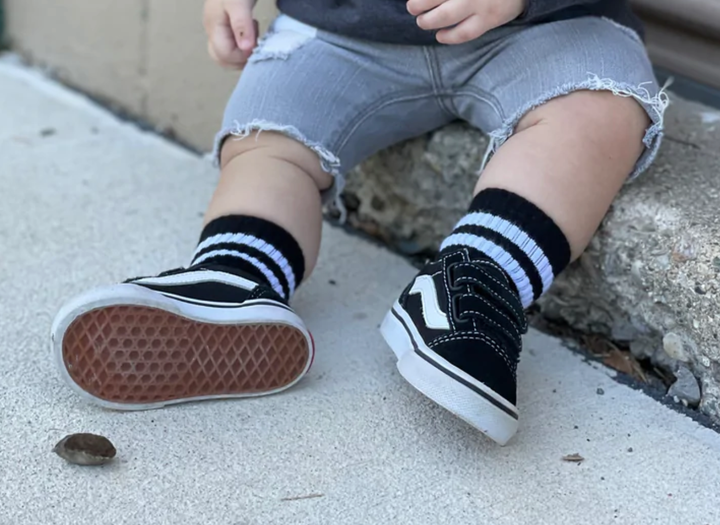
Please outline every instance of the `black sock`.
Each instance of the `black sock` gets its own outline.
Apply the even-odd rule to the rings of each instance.
[[[571,251],[566,237],[552,219],[535,205],[517,194],[502,189],[486,189],[476,195],[467,214],[459,221],[452,233],[442,244],[441,251],[446,251],[461,247],[465,247],[482,253],[496,262],[508,275],[518,291],[523,307],[527,308],[547,290],[554,279],[570,262]]]
[[[238,269],[255,277],[258,281],[268,285],[288,301],[303,279],[305,270],[304,257],[301,247],[291,234],[281,227],[269,221],[255,217],[240,215],[230,215],[218,218],[207,224],[202,233],[191,266],[202,264],[218,264]]]

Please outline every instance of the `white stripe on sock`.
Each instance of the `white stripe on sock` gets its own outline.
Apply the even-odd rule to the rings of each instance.
[[[522,304],[526,308],[532,304],[534,297],[532,286],[530,280],[520,264],[504,249],[486,238],[466,233],[451,234],[442,244],[441,249],[442,250],[450,246],[466,246],[482,252],[492,259],[496,261],[511,278],[515,284],[518,290]]]
[[[282,286],[275,274],[263,263],[257,259],[247,254],[238,251],[222,249],[208,252],[194,260],[192,264],[200,264],[205,260],[210,258],[224,256],[231,256],[240,258],[250,263],[261,271],[271,285],[274,291],[278,293],[282,298],[288,299]]]
[[[552,283],[554,278],[554,273],[551,264],[541,248],[536,243],[528,234],[512,223],[500,217],[484,212],[472,212],[463,217],[458,223],[456,228],[467,225],[472,225],[485,227],[498,233],[517,246],[528,256],[535,266],[541,278],[543,285],[543,294],[547,291]]]
[[[284,274],[289,285],[289,292],[291,296],[296,288],[296,282],[294,273],[289,262],[279,250],[269,243],[257,237],[248,234],[228,233],[222,233],[209,237],[199,244],[195,252],[196,254],[207,248],[217,244],[230,243],[249,246],[262,252],[273,260],[278,266]],[[199,261],[193,261],[194,264]]]

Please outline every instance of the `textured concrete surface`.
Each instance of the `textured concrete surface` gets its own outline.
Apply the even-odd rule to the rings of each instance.
[[[700,409],[720,422],[720,188],[720,111],[675,98],[667,114],[667,137],[656,163],[643,177],[623,190],[585,255],[557,281],[551,293],[540,302],[545,316],[568,323],[579,330],[604,334],[630,345],[633,353],[673,372],[684,362],[701,382],[703,397]],[[432,252],[466,210],[487,143],[481,133],[458,123],[425,137],[386,150],[356,169],[348,183],[351,223],[407,253]]]
[[[543,312],[548,316],[565,320],[575,327],[607,334],[617,340],[629,342],[631,350],[637,357],[646,357],[674,371],[682,362],[699,378],[702,389],[701,410],[720,422],[720,209],[720,157],[717,146],[720,142],[720,112],[692,104],[677,103],[668,123],[669,139],[653,169],[641,180],[622,193],[582,260],[559,281],[552,294],[543,303]]]
[[[157,137],[115,120],[97,108],[30,72],[0,62],[0,328],[0,525],[80,525],[172,523],[211,525],[460,523],[604,525],[613,523],[706,525],[720,523],[720,436],[614,380],[608,370],[589,365],[548,337],[531,331],[520,370],[521,430],[509,446],[501,449],[419,395],[401,380],[376,329],[386,309],[414,272],[407,263],[383,250],[328,226],[319,270],[297,297],[296,306],[315,334],[320,354],[310,374],[297,388],[278,396],[244,401],[197,404],[146,413],[111,413],[85,404],[60,382],[49,360],[48,335],[52,316],[66,298],[84,288],[185,263],[195,241],[203,209],[211,193],[216,174],[206,162]],[[116,463],[103,468],[71,467],[49,451],[67,433],[83,431],[107,435],[119,449]],[[578,452],[586,460],[579,464],[563,462],[561,457]]]
[[[380,152],[355,169],[348,177],[346,203],[350,212],[350,224],[382,239],[407,254],[434,253],[441,241],[452,229],[457,220],[466,212],[476,181],[475,173],[480,169],[489,139],[479,131],[465,124],[456,123],[417,139],[405,142]]]

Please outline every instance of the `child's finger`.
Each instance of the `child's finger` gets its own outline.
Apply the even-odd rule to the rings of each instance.
[[[449,28],[462,22],[473,15],[472,7],[462,0],[447,0],[446,2],[428,12],[426,12],[417,17],[417,25],[423,29],[430,30],[436,29]]]
[[[246,56],[250,54],[256,43],[256,27],[255,22],[252,16],[252,10],[242,3],[232,3],[227,5],[227,13],[235,40],[237,46]]]
[[[237,69],[242,68],[245,64],[246,58],[242,52],[238,48],[233,45],[233,49],[229,52],[225,51],[222,54],[218,53],[215,47],[210,40],[208,43],[208,53],[213,60],[220,65],[227,68]]]
[[[409,13],[415,16],[419,15],[437,7],[445,2],[447,0],[407,0],[406,7]]]
[[[473,15],[451,28],[438,31],[435,38],[442,44],[459,44],[471,41],[479,37],[492,28],[492,26],[488,26],[481,17],[477,15]]]
[[[232,29],[227,25],[218,25],[211,31],[209,42],[209,49],[211,57],[217,62],[226,67],[240,67],[244,64],[246,57],[238,47],[235,40]]]

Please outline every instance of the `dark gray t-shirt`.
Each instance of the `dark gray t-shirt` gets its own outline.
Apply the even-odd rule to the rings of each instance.
[[[276,0],[280,11],[300,21],[323,30],[357,38],[395,44],[426,45],[437,44],[433,32],[423,30],[418,27],[414,17],[407,12],[405,0]],[[606,17],[637,32],[643,37],[641,24],[631,11],[627,0],[528,0],[525,13],[512,24],[531,24],[587,16]]]

